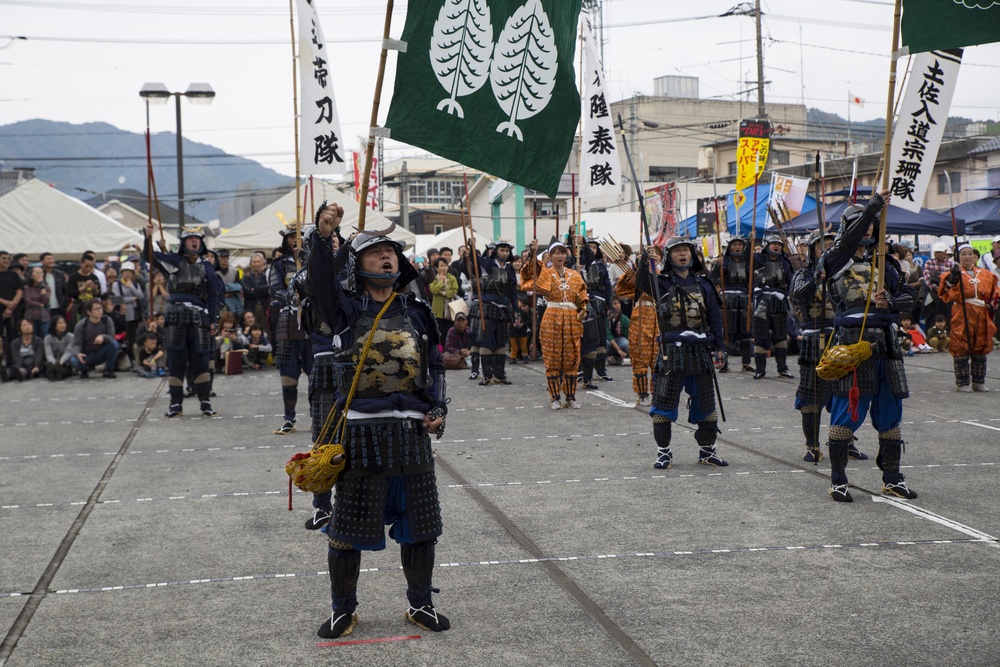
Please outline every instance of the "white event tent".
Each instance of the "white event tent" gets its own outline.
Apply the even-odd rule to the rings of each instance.
[[[283,221],[290,223],[294,221],[296,211],[295,190],[291,189],[287,194],[222,234],[210,243],[213,248],[260,250],[269,250],[278,246],[281,240],[279,233],[284,227]],[[360,207],[354,199],[321,180],[314,179],[315,194],[314,199],[317,208],[323,200],[338,204],[346,211],[341,226],[341,234],[347,239],[357,225]],[[386,229],[392,222],[380,214],[369,210],[366,214],[365,229]],[[410,248],[415,244],[415,234],[398,227],[389,236]],[[311,223],[308,201],[303,214],[303,219]],[[306,196],[306,189],[302,187],[302,196]]]
[[[0,243],[4,249],[12,253],[22,252],[34,257],[43,252],[50,252],[59,259],[78,259],[84,251],[89,250],[99,253],[110,253],[118,251],[127,244],[142,245],[142,236],[80,200],[59,191],[39,179],[30,179],[0,198]]]

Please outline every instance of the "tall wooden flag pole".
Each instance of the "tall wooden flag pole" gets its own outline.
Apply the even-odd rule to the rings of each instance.
[[[295,196],[296,208],[295,221],[296,231],[295,248],[301,247],[301,219],[302,213],[301,200],[299,135],[299,117],[296,39],[294,21],[295,10],[294,5],[294,0],[289,0],[292,55],[293,108],[293,118],[295,150]],[[300,262],[299,253],[295,252],[295,259],[296,269],[300,269]]]
[[[535,285],[538,277],[538,257],[532,256],[530,260],[532,268],[532,299],[531,303],[532,313],[532,321],[530,351],[530,356],[532,360],[538,359],[537,346],[537,290]],[[537,208],[533,206],[533,233],[532,237],[537,243]],[[556,237],[558,240],[559,234],[559,213],[557,207],[556,212]]]
[[[725,298],[725,277],[724,256],[721,250],[721,232],[719,222],[719,201],[717,195],[717,187],[715,175],[713,172],[713,203],[715,208],[716,250],[719,255],[718,266],[719,266],[720,286],[722,294],[721,304],[723,319],[724,336],[725,340],[723,345],[728,355],[729,334]]]
[[[485,332],[486,330],[480,278],[480,269],[478,261],[478,248],[473,247],[469,249],[472,256],[473,264],[475,272],[474,279],[476,290],[480,305],[480,321],[481,327],[480,331]],[[463,206],[463,225],[465,218],[465,207],[467,206],[469,211],[468,222],[469,237],[475,247],[475,237],[471,213],[471,201],[469,195],[467,173],[463,171],[463,179],[465,198],[465,206]],[[370,153],[371,145],[369,147],[369,158],[371,157]]]
[[[892,44],[886,109],[885,130],[885,136],[882,159],[883,168],[882,177],[882,190],[888,189],[890,185],[890,171],[888,164],[890,156],[894,110],[894,97],[897,73],[897,64],[902,0],[895,0],[892,36]],[[884,267],[886,252],[885,230],[888,211],[888,207],[884,206],[881,212],[878,233],[878,247],[876,260],[877,270],[876,293],[883,291],[885,282]]]
[[[362,176],[362,183],[360,197],[361,206],[359,211],[358,226],[359,231],[364,231],[369,186],[375,143],[375,136],[387,55],[393,7],[393,0],[388,0],[385,17],[383,35],[383,41],[369,126],[369,133],[366,152],[365,167]]]

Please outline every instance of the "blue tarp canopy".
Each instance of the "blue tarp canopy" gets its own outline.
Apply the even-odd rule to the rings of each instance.
[[[994,196],[971,201],[955,207],[955,213],[957,217],[964,218],[966,225],[966,233],[970,235],[989,235],[1000,234],[1000,196]]]
[[[739,210],[739,231],[737,227],[737,215],[734,201],[735,191],[727,194],[726,199],[728,230],[730,234],[738,234],[749,235],[751,226],[756,224],[756,232],[758,236],[764,235],[772,224],[766,209],[771,190],[770,184],[766,185],[758,185],[756,216],[753,209],[753,188],[749,187],[743,190],[746,200]],[[696,216],[692,216],[678,224],[678,235],[692,237],[697,236],[697,225]],[[807,194],[803,206],[803,214],[816,210],[815,199]],[[814,213],[812,217],[815,222],[815,217]]]
[[[888,211],[886,227],[888,234],[899,235],[920,235],[949,236],[953,233],[951,216],[937,213],[929,209],[923,208],[917,214],[890,204]],[[797,216],[784,225],[786,232],[803,233],[817,228],[817,215],[814,213]],[[849,200],[844,200],[828,204],[825,208],[825,217],[828,228],[835,232],[839,226],[842,213],[849,205]],[[958,218],[956,208],[957,228],[959,234],[965,234],[965,218]],[[868,202],[858,201],[863,205]]]

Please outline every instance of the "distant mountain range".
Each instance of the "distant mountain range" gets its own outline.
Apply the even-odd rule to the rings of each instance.
[[[84,200],[114,189],[131,188],[146,193],[146,153],[144,135],[121,130],[107,123],[74,124],[36,119],[0,126],[0,162],[4,169],[33,166],[37,177],[55,185],[62,191]],[[213,146],[183,139],[185,195],[189,199],[185,212],[205,222],[219,217],[220,195],[231,193],[248,184],[254,189],[285,185],[293,180],[252,160],[231,155]],[[176,137],[174,133],[163,132],[151,135],[151,144],[158,196],[166,203],[176,207],[177,186],[176,173]],[[209,193],[204,201],[190,201],[199,193]]]

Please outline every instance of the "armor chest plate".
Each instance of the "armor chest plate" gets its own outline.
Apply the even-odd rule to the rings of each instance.
[[[350,361],[357,365],[361,350],[372,334],[373,340],[360,375],[356,393],[357,397],[371,397],[398,392],[413,393],[416,388],[416,381],[420,372],[420,354],[419,337],[407,316],[400,314],[393,317],[382,317],[375,332],[371,330],[374,317],[367,315],[359,319],[354,328],[356,342],[350,353]]]
[[[830,281],[830,297],[838,311],[863,310],[867,301],[872,275],[872,264],[867,261],[854,260],[840,275]]]
[[[505,294],[509,291],[510,281],[510,276],[508,271],[506,265],[502,268],[493,263],[490,267],[485,279],[485,288],[489,291],[498,294]]]
[[[747,264],[741,261],[729,261],[726,271],[726,278],[727,284],[733,282],[738,285],[743,285],[745,288],[748,278],[748,268]]]
[[[800,322],[813,321],[820,321],[824,316],[824,304],[825,306],[825,316],[831,325],[832,320],[835,315],[835,310],[830,298],[823,299],[822,289],[817,289],[811,301],[805,304],[799,304],[796,309],[796,317]]]
[[[707,323],[705,319],[706,307],[704,294],[699,285],[695,284],[686,286],[673,284],[662,294],[658,310],[664,316],[666,331],[673,332],[689,331],[707,332]]]
[[[588,292],[601,291],[603,283],[599,266],[597,262],[593,262],[589,267],[582,271],[583,276]]]
[[[208,290],[207,272],[201,259],[191,263],[185,259],[181,261],[177,271],[171,277],[171,292],[194,295],[207,300]]]
[[[773,289],[786,289],[788,286],[785,279],[784,267],[784,263],[780,260],[769,260],[765,261],[760,274],[760,286]]]

